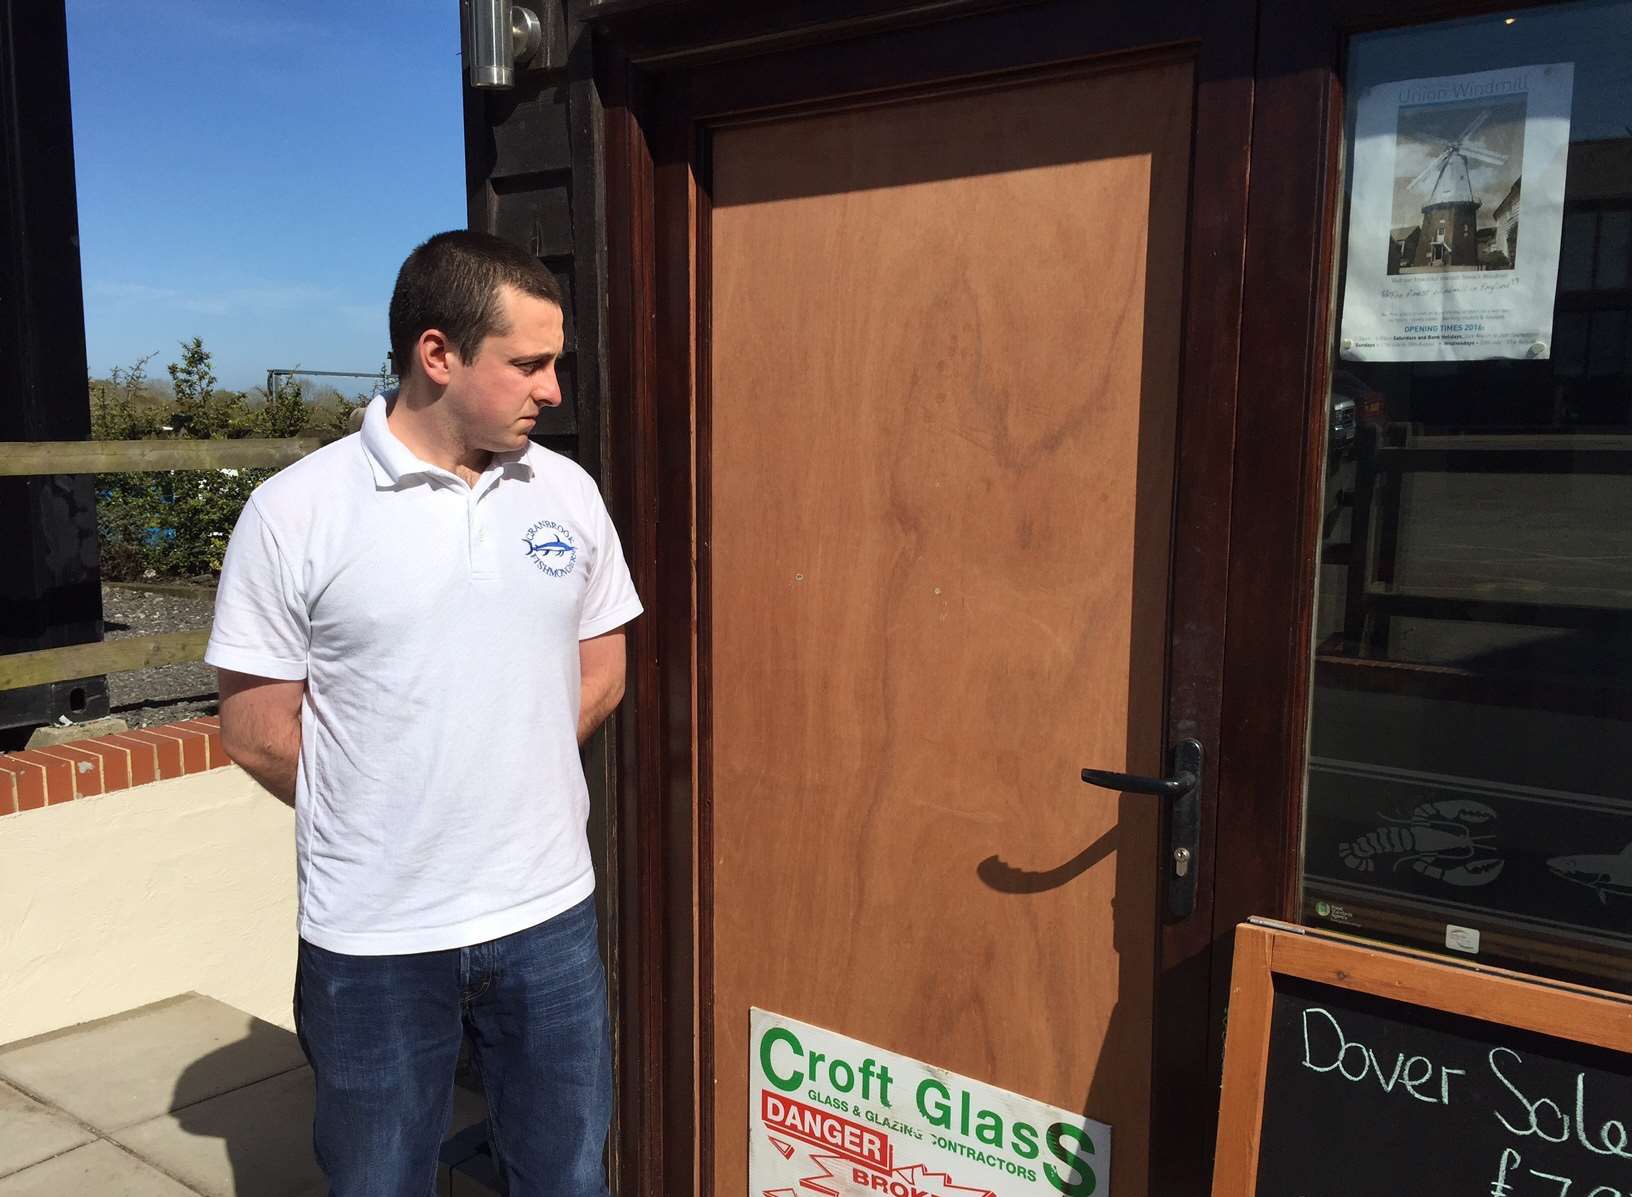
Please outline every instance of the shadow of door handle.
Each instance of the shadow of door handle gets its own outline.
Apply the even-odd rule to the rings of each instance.
[[[1191,739],[1178,742],[1172,748],[1172,774],[1161,778],[1083,768],[1081,778],[1087,784],[1121,793],[1141,794],[1164,799],[1163,823],[1165,831],[1161,865],[1167,883],[1167,917],[1174,922],[1187,917],[1194,911],[1198,868],[1200,787],[1203,765],[1203,751],[1199,741]]]

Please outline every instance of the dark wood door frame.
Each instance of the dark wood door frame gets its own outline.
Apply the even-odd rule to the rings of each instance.
[[[707,901],[708,876],[696,874],[697,844],[708,836],[706,797],[694,791],[706,765],[707,728],[694,739],[695,694],[706,691],[706,577],[693,574],[693,536],[707,540],[707,459],[694,454],[693,433],[706,446],[706,324],[697,322],[685,247],[706,235],[708,195],[698,184],[699,127],[728,114],[937,85],[1049,60],[1063,64],[1155,49],[1193,57],[1197,84],[1186,272],[1174,577],[1167,736],[1220,744],[1232,470],[1227,449],[1235,437],[1237,356],[1242,289],[1255,6],[1251,3],[1120,4],[1097,14],[1089,32],[1075,0],[1019,5],[952,4],[926,10],[849,0],[820,7],[841,19],[823,27],[809,18],[810,4],[746,16],[741,5],[720,4],[718,23],[698,19],[707,4],[687,4],[685,24],[612,12],[600,35],[597,71],[606,111],[610,384],[615,496],[636,579],[651,613],[634,628],[632,694],[620,743],[621,908],[629,914],[619,942],[621,1082],[627,1139],[620,1145],[617,1183],[623,1193],[708,1193],[694,1057],[709,1012],[696,1008],[694,983],[709,947],[695,920],[695,895]],[[1175,1128],[1153,1153],[1152,1192],[1205,1192],[1218,1062],[1211,1028],[1206,1040],[1159,1034],[1153,1128]],[[1206,893],[1195,918],[1163,928],[1156,1019],[1167,1026],[1215,1027],[1222,1011],[1206,1009],[1219,929]],[[1213,819],[1206,820],[1200,866],[1222,893],[1240,880],[1237,868],[1215,868]],[[843,84],[835,83],[835,56],[843,45]]]

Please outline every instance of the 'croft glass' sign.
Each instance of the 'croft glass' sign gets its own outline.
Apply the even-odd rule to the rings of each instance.
[[[943,1069],[756,1008],[751,1013],[749,1143],[750,1192],[757,1197],[802,1197],[811,1193],[847,1197],[1109,1197],[1111,1127]]]

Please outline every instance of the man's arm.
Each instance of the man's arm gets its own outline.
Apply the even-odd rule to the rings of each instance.
[[[626,637],[621,629],[580,642],[581,696],[579,723],[577,731],[579,744],[583,744],[615,708],[624,694],[626,666]]]
[[[301,708],[305,687],[305,680],[284,681],[218,669],[222,742],[227,755],[273,795],[293,807],[301,741]]]

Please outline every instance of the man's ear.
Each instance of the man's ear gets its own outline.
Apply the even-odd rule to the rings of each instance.
[[[428,381],[439,386],[446,386],[450,381],[454,360],[458,355],[458,350],[440,329],[431,328],[421,333],[415,347],[421,369]]]

